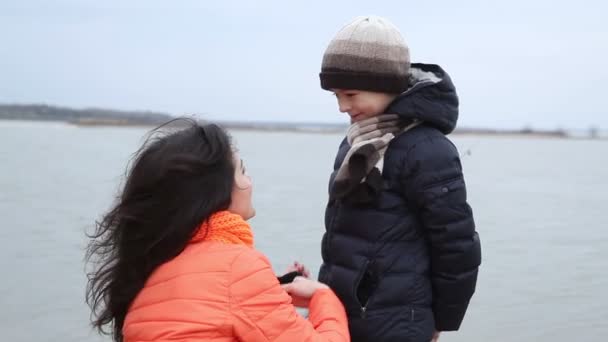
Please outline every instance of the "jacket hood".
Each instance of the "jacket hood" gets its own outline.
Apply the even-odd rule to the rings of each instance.
[[[387,108],[386,113],[394,113],[405,119],[417,119],[425,122],[424,123],[435,127],[445,134],[451,133],[456,126],[458,117],[458,110],[459,100],[454,86],[449,76],[440,66],[432,64],[412,63],[410,74],[410,87],[404,92],[399,95]]]

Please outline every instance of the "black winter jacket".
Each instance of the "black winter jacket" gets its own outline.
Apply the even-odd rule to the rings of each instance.
[[[429,341],[433,330],[446,331],[459,329],[475,287],[481,258],[480,241],[476,232],[471,207],[467,204],[465,183],[457,148],[445,137],[455,128],[458,115],[458,98],[450,77],[437,65],[412,64],[412,86],[389,105],[385,113],[396,113],[406,119],[421,119],[424,123],[394,138],[386,151],[382,176],[385,185],[374,204],[360,205],[331,199],[326,207],[325,222],[326,230],[322,242],[323,263],[318,279],[328,284],[337,294],[347,309],[352,341]],[[339,148],[330,182],[331,190],[335,173],[341,164],[349,147],[345,139]]]

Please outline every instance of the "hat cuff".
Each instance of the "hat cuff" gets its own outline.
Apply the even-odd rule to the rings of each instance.
[[[351,89],[387,93],[391,93],[398,94],[404,92],[408,87],[408,78],[405,74],[401,76],[397,75],[381,74],[347,71],[322,71],[320,74],[321,88],[326,90],[337,89]]]

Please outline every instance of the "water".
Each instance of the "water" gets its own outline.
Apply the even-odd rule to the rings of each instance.
[[[471,151],[462,158],[470,199],[482,241],[483,261],[477,289],[460,332],[443,334],[441,341],[603,341],[608,335],[608,274],[608,212],[606,204],[608,189],[608,141],[561,140],[526,138],[458,136],[452,138],[462,152]],[[0,330],[4,341],[109,341],[92,333],[88,325],[89,310],[84,303],[84,233],[111,203],[131,154],[139,145],[146,130],[142,128],[86,128],[60,124],[0,121],[0,271]],[[269,256],[279,273],[293,260],[301,260],[316,273],[320,262],[320,248],[327,181],[340,135],[272,133],[235,131],[233,135],[255,184],[254,201],[259,215],[252,220],[257,247]]]

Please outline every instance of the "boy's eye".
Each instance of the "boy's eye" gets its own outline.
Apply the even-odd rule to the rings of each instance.
[[[336,93],[332,93],[332,96],[336,96],[334,97],[338,98],[342,97],[351,98],[357,95],[357,93],[339,93],[341,94]]]

